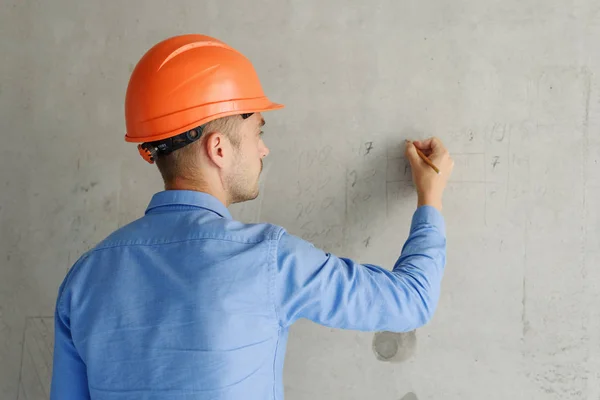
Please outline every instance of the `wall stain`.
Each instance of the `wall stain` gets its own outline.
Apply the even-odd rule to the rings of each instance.
[[[418,400],[417,396],[413,392],[409,392],[403,397],[399,400]]]
[[[372,344],[373,351],[377,359],[381,361],[396,363],[406,361],[414,355],[416,348],[416,331],[395,333],[397,332],[382,331],[384,332],[377,332],[374,336]]]

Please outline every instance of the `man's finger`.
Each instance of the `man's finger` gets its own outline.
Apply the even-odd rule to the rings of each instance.
[[[406,157],[409,161],[412,166],[414,166],[416,161],[418,161],[419,157],[413,142],[407,140],[406,143],[405,155]]]
[[[427,156],[431,155],[432,151],[430,147],[431,138],[426,140],[418,141],[414,141],[413,144]]]
[[[434,151],[435,151],[440,148],[443,148],[443,145],[441,141],[436,137],[432,137],[430,140],[430,148]]]
[[[430,138],[422,140],[416,141],[414,141],[415,146],[416,146],[421,150],[427,150],[431,149],[432,150],[441,145],[441,141],[436,137],[430,137]]]
[[[438,155],[443,154],[446,150],[440,139],[436,137],[432,137],[425,140],[419,141],[414,142],[417,147],[427,156],[434,155]]]
[[[413,142],[415,146],[421,150],[427,149],[425,148],[429,146],[426,145],[427,141],[428,140],[417,140]]]

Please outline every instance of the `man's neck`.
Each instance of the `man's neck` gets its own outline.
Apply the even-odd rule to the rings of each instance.
[[[173,182],[165,183],[165,190],[182,190],[195,191],[209,194],[216,198],[227,207],[230,205],[228,200],[228,196],[221,190],[215,190],[211,188],[207,185],[203,183],[184,180],[179,179]]]

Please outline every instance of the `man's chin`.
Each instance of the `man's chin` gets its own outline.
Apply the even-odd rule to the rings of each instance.
[[[259,195],[259,191],[258,188],[255,192],[241,196],[239,196],[233,199],[232,204],[242,203],[245,202],[255,200]]]
[[[246,201],[248,201],[255,200],[259,195],[259,190],[257,189],[256,191],[247,197]]]

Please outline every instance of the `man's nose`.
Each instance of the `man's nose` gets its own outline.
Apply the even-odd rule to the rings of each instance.
[[[269,155],[270,151],[270,149],[266,146],[263,147],[262,158],[263,158]]]

